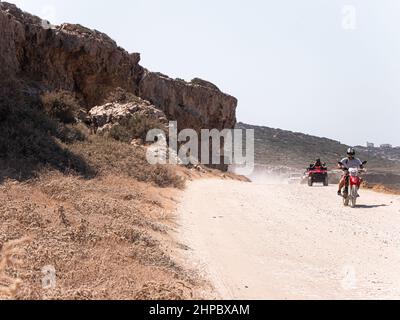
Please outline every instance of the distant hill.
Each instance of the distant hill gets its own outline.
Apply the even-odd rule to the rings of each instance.
[[[364,146],[357,146],[356,148],[363,151],[378,157],[381,157],[389,160],[400,161],[400,147],[387,148],[373,147],[368,148]]]
[[[318,137],[301,133],[266,127],[250,125],[242,123],[238,123],[236,128],[245,129],[255,129],[255,158],[256,164],[286,166],[299,169],[303,169],[318,158],[327,163],[330,168],[336,167],[336,163],[345,156],[346,151],[349,146],[337,141],[331,139]],[[360,159],[369,161],[369,167],[372,172],[393,173],[400,173],[400,160],[388,160],[389,156],[385,156],[381,151],[373,152],[363,147],[356,147]],[[396,148],[390,151],[395,153]],[[393,154],[391,158],[396,158]]]

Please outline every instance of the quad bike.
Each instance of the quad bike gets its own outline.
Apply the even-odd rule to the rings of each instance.
[[[312,187],[314,183],[323,183],[324,186],[328,186],[329,184],[328,172],[328,168],[323,166],[320,167],[308,168],[306,173],[307,175],[308,186]]]
[[[346,185],[345,190],[343,194],[343,202],[344,206],[349,206],[349,204],[351,208],[355,208],[357,203],[357,199],[359,196],[358,192],[363,181],[364,180],[360,177],[361,173],[365,172],[365,169],[351,168],[348,170],[348,174],[346,177]],[[368,162],[364,162],[363,165],[364,165]]]

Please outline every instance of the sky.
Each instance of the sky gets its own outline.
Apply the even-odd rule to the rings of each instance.
[[[400,145],[400,0],[231,0],[112,0],[8,0],[24,10],[48,19],[55,25],[65,22],[76,23],[107,33],[122,47],[131,52],[141,52],[141,64],[148,69],[188,80],[198,77],[214,82],[221,90],[234,96],[239,100],[237,115],[238,121],[305,133],[335,139],[351,145],[364,144],[368,141],[378,144],[385,143]]]

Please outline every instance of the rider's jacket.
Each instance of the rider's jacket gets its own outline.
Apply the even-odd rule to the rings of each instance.
[[[360,159],[356,158],[352,159],[345,158],[341,160],[342,165],[347,169],[354,168],[360,169],[362,165],[362,161]]]

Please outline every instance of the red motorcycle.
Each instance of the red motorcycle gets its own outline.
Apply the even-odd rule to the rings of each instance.
[[[363,180],[360,175],[366,171],[363,169],[355,168],[352,168],[348,169],[348,174],[346,177],[346,187],[347,192],[344,192],[343,199],[344,206],[349,206],[349,205],[353,208],[355,208],[357,203],[357,199],[359,196],[358,192],[360,188],[363,181]],[[362,163],[364,165],[368,162],[366,161]]]

